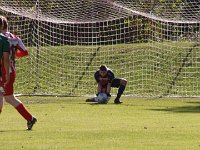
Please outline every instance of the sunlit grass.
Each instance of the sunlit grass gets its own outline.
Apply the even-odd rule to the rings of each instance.
[[[88,150],[111,150],[131,150],[135,149],[140,150],[180,150],[186,149],[191,150],[195,150],[200,148],[200,136],[199,132],[200,124],[199,116],[200,110],[200,99],[196,98],[190,99],[184,98],[148,99],[141,99],[122,97],[123,105],[117,105],[113,104],[114,96],[107,105],[100,105],[92,103],[86,103],[84,97],[20,97],[30,111],[38,118],[38,122],[34,127],[32,131],[26,131],[26,122],[11,106],[6,104],[2,114],[0,116],[0,141],[2,150],[14,150],[18,149],[39,150],[63,150],[67,149]]]
[[[56,46],[38,47],[40,48],[32,47],[29,48],[29,56],[30,60],[27,62],[27,58],[17,59],[17,77],[15,87],[15,93],[22,94],[44,94],[79,95],[84,95],[95,94],[96,90],[96,84],[94,78],[94,73],[98,68],[100,64],[105,64],[114,71],[116,77],[120,78],[124,78],[128,80],[128,85],[124,93],[125,95],[144,96],[159,95],[194,96],[200,94],[198,88],[200,83],[199,74],[200,70],[199,55],[199,46],[194,47],[196,42],[163,42],[141,43],[92,46]]]

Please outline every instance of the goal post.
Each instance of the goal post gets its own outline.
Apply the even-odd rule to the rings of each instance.
[[[200,80],[199,76],[200,70],[200,20],[199,16],[200,2],[189,0],[182,1],[152,0],[131,0],[127,1],[113,0],[90,0],[80,1],[76,0],[72,1],[52,1],[47,3],[43,0],[9,0],[0,2],[0,14],[6,16],[10,24],[9,30],[21,37],[29,51],[29,60],[22,58],[16,60],[17,74],[15,89],[16,94],[29,95],[60,95],[67,96],[94,95],[96,92],[96,84],[94,78],[94,73],[101,64],[105,64],[114,71],[116,77],[127,79],[128,83],[124,95],[140,97],[169,96],[180,96],[185,97],[200,96]],[[118,92],[114,87],[111,92],[113,96]]]

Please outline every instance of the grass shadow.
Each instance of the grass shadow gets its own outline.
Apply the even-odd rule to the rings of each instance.
[[[166,111],[170,112],[185,113],[200,113],[200,106],[185,106],[181,107],[174,107],[170,108],[166,107],[168,108],[158,109],[150,109],[148,110],[159,111]]]
[[[195,104],[200,104],[200,102],[188,102],[186,103]]]
[[[21,132],[32,132],[34,130],[29,130],[26,129],[22,130],[0,130],[0,133],[5,133],[12,132],[16,133]]]
[[[106,105],[106,104],[94,102],[95,103],[88,103],[91,105]]]

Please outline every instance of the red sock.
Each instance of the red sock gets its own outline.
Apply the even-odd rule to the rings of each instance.
[[[22,103],[20,104],[19,104],[16,108],[19,113],[28,121],[31,121],[32,120],[32,116],[27,110]]]

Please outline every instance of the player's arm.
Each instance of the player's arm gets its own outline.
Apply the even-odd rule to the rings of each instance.
[[[108,81],[107,88],[107,92],[108,96],[110,96],[111,86],[112,82],[114,78],[114,74],[111,70],[108,75]]]
[[[28,52],[24,44],[20,38],[16,36],[16,37],[18,41],[17,47],[15,48],[17,48],[16,55],[18,57],[23,57],[28,55]]]
[[[97,87],[97,93],[100,93],[102,88],[102,85],[100,83],[100,78],[98,70],[94,75],[95,81],[96,79]]]
[[[108,83],[107,86],[107,93],[110,94],[111,88],[111,83]]]
[[[98,93],[100,93],[102,88],[102,84],[101,86],[100,82],[96,83],[98,84]]]

